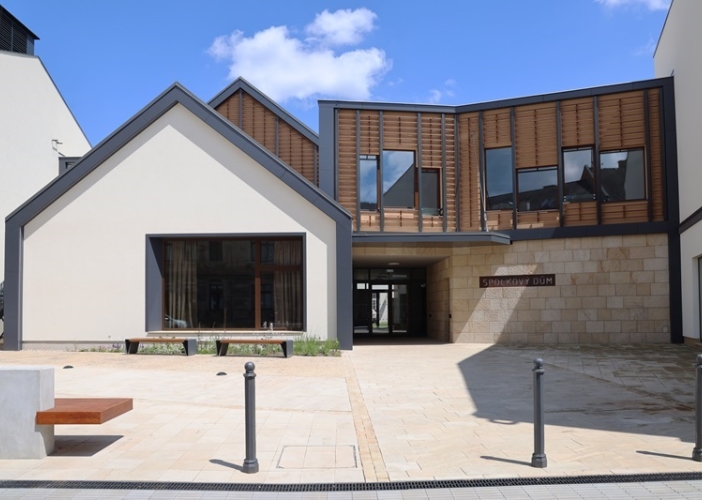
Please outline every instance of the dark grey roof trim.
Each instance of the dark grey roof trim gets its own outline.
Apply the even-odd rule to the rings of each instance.
[[[214,109],[236,92],[241,89],[251,95],[269,110],[315,144],[318,145],[319,135],[303,123],[243,78],[239,77],[231,84],[214,97],[208,104]]]
[[[505,233],[484,231],[486,232],[481,232],[461,233],[457,232],[443,233],[354,233],[352,237],[353,243],[415,243],[419,242],[426,243],[475,242],[481,242],[505,244],[511,244],[511,236]]]
[[[531,96],[514,98],[455,106],[423,104],[350,101],[326,100],[319,100],[319,108],[326,107],[374,110],[437,113],[463,113],[541,103],[615,93],[661,87],[672,77],[653,79],[574,90]]]
[[[66,174],[57,178],[8,216],[6,222],[19,216],[21,225],[25,224],[84,177],[125,145],[133,138],[177,104],[182,105],[239,148],[273,174],[281,179],[302,196],[336,221],[350,219],[351,215],[331,198],[317,189],[298,173],[263,148],[253,139],[179,84],[175,83],[150,103],[127,122],[89,152]]]

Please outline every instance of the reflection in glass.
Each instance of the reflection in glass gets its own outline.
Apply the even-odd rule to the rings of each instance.
[[[383,203],[385,208],[414,208],[415,191],[414,156],[414,151],[392,151],[384,150],[383,155]]]
[[[258,329],[263,325],[256,325],[256,309],[267,326],[272,323],[278,328],[297,330],[302,329],[302,240],[298,238],[273,240],[238,239],[196,240],[165,240],[164,285],[165,304],[164,325],[167,329],[223,328]],[[260,277],[260,296],[256,296],[256,277]],[[256,247],[260,249],[257,264]]]
[[[518,170],[518,210],[523,211],[531,211],[553,209],[559,208],[558,198],[557,175],[557,168],[555,167],[544,167],[524,169]]]
[[[564,173],[564,202],[575,202],[592,201],[596,199],[595,190],[595,181],[593,163],[593,152],[592,148],[585,148],[576,150],[564,151],[563,155]]]
[[[440,169],[422,169],[422,214],[438,216],[441,212],[439,183],[440,183]]]
[[[361,210],[377,210],[378,174],[377,176],[378,166],[378,157],[374,155],[361,155],[359,160],[360,176],[360,206]]]
[[[512,147],[507,148],[491,149],[485,151],[486,167],[487,201],[487,210],[504,209],[509,209],[513,207],[513,190],[512,167]]]
[[[600,153],[600,182],[602,191],[603,201],[616,201],[639,200],[645,199],[645,186],[644,155],[642,149]]]

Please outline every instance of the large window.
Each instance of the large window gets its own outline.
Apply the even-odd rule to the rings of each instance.
[[[517,182],[518,184],[518,210],[523,211],[531,211],[553,209],[558,209],[559,205],[557,167],[545,167],[522,169],[518,170]]]
[[[413,151],[395,151],[385,150],[383,153],[383,176],[382,187],[383,205],[387,208],[415,208],[415,155]]]
[[[621,151],[611,152],[601,152],[600,157],[600,179],[603,201],[608,202],[636,200],[646,199],[645,184],[644,153],[642,148]]]
[[[487,197],[487,210],[506,209],[511,209],[513,206],[513,189],[512,166],[512,147],[491,149],[485,151],[486,169]]]
[[[580,148],[582,149],[569,150],[563,151],[564,178],[564,202],[579,202],[592,201],[596,199],[595,190],[595,178],[593,164],[593,148]]]
[[[378,209],[378,157],[374,155],[361,155],[359,160],[360,176],[360,206],[361,210],[372,210],[374,211]]]
[[[434,168],[430,169],[422,169],[422,195],[421,199],[422,207],[421,214],[428,215],[437,216],[442,214],[441,208],[440,183],[440,177],[441,171]]]
[[[164,328],[169,329],[269,329],[302,330],[303,318],[302,238],[263,238],[203,240],[195,239],[165,240],[165,277],[164,281],[165,313]]]

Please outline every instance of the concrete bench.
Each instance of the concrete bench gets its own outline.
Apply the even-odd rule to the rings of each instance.
[[[100,424],[133,409],[132,399],[124,398],[54,398],[54,368],[46,366],[1,366],[0,371],[0,459],[41,459],[52,453],[55,447],[54,426],[58,424]]]
[[[138,351],[140,343],[179,343],[183,345],[186,357],[197,353],[197,340],[193,338],[163,337],[144,337],[142,338],[137,338],[125,339],[125,350],[126,354],[136,354]]]
[[[217,356],[226,356],[228,348],[230,344],[263,344],[274,345],[276,344],[281,346],[284,357],[287,358],[293,356],[293,340],[289,339],[240,339],[229,338],[225,339],[216,339],[216,352]]]

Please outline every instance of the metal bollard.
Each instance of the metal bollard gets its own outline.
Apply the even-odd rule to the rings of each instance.
[[[256,375],[254,372],[255,366],[253,362],[248,362],[244,365],[246,371],[244,375],[245,381],[245,420],[246,442],[246,457],[243,464],[243,472],[248,473],[257,473],[259,470],[259,465],[256,456],[256,440],[255,409],[255,379]]]
[[[702,462],[702,354],[698,354],[696,366],[696,439],[695,446],[692,453],[692,459],[699,462]]]
[[[534,376],[533,384],[534,388],[534,451],[531,463],[532,467],[543,468],[547,467],[547,459],[544,448],[544,422],[543,393],[542,378],[544,374],[543,363],[542,359],[538,358],[534,360],[534,366],[533,370]]]

